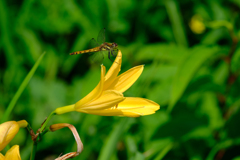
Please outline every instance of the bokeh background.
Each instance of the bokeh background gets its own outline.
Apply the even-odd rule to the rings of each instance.
[[[142,97],[156,101],[162,108],[153,115],[138,118],[104,117],[75,112],[53,117],[49,124],[60,123],[70,123],[76,127],[84,144],[84,151],[73,160],[95,159],[106,160],[128,159],[132,160],[151,159],[189,159],[193,160],[212,159],[221,160],[240,159],[240,129],[239,125],[240,115],[240,81],[239,77],[240,61],[240,50],[238,42],[240,35],[239,29],[240,23],[239,13],[240,9],[240,1],[236,0],[224,1],[225,0],[198,1],[184,0],[180,1],[174,0],[108,0],[104,1],[92,0],[42,0],[38,1],[28,0],[0,0],[0,118],[4,113],[6,108],[24,79],[41,54],[47,51],[33,77],[16,104],[9,120],[27,120],[35,131],[39,128],[44,119],[56,108],[74,103],[81,99],[96,86],[100,78],[100,66],[89,63],[89,55],[81,55],[69,56],[70,52],[87,49],[90,38],[96,38],[101,28],[106,28],[106,41],[111,42],[116,42],[123,54],[123,60],[121,73],[136,65],[145,64],[143,73],[134,85],[124,93],[125,96]],[[39,144],[36,160],[48,160],[56,158],[60,154],[76,150],[76,145],[71,132],[67,128],[51,133],[47,133]],[[22,159],[29,159],[32,145],[31,138],[26,129],[21,129],[10,145],[19,144]],[[104,64],[108,70],[112,62],[105,58]]]

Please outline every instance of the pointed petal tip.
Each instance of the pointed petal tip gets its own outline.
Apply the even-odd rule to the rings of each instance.
[[[142,65],[138,65],[140,66],[136,66],[132,68],[118,76],[114,79],[114,82],[109,85],[109,84],[104,87],[107,89],[112,89],[122,92],[122,93],[126,91],[128,88],[132,86],[142,73],[144,68],[144,66]]]
[[[20,154],[19,151],[19,145],[14,145],[14,146],[9,149],[11,150],[8,150],[5,156],[6,160],[10,159],[13,160],[11,159],[16,160],[21,160]]]

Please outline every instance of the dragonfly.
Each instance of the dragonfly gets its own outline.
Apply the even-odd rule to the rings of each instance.
[[[113,62],[114,62],[111,58],[111,56],[116,57],[118,51],[117,47],[118,47],[117,43],[113,42],[114,43],[105,42],[105,28],[103,28],[99,33],[97,38],[97,42],[93,37],[90,41],[90,45],[91,49],[84,50],[80,51],[76,51],[69,54],[72,55],[74,55],[88,53],[92,53],[91,58],[93,62],[102,62],[104,58],[104,55],[107,54],[109,59]]]

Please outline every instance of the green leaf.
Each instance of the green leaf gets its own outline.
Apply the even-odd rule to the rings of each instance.
[[[152,137],[152,141],[153,141],[164,138],[169,137],[176,141],[182,140],[188,138],[187,136],[192,133],[201,128],[208,126],[209,122],[209,119],[205,116],[200,116],[197,114],[195,109],[188,109],[186,105],[182,103],[181,107],[175,109],[172,116],[168,121],[161,125],[159,125],[155,131],[155,132]],[[199,133],[199,135],[200,137],[202,133]],[[195,136],[198,133],[194,133]]]
[[[240,156],[236,157],[232,160],[240,160]]]
[[[155,157],[159,155],[159,154],[164,152],[163,151],[169,144],[173,143],[173,140],[169,137],[165,138],[163,138],[155,140],[147,141],[147,143],[148,143],[146,148],[145,149],[146,152],[145,153],[146,159],[153,159],[153,157]],[[161,155],[164,156],[163,154]]]
[[[166,154],[173,148],[173,143],[170,143],[160,152],[159,153],[155,159],[156,160],[163,159]]]
[[[183,61],[178,70],[173,80],[171,93],[171,97],[168,109],[168,113],[169,111],[170,113],[174,106],[181,97],[190,81],[197,70],[205,61],[216,53],[219,49],[218,47],[211,47],[199,46],[193,48],[190,55]]]
[[[228,139],[224,141],[220,142],[214,146],[208,155],[206,159],[207,160],[213,160],[217,152],[222,149],[226,149],[225,150],[230,147],[236,146],[240,144],[240,138],[235,138],[237,139]]]
[[[240,67],[240,48],[238,48],[234,54],[231,61],[231,69],[234,74],[235,72],[239,71]]]
[[[136,55],[136,60],[139,61],[157,60],[165,62],[167,62],[175,64],[180,62],[188,53],[188,49],[184,48],[185,47],[180,47],[176,45],[172,44],[156,43],[154,44],[152,44],[146,45],[140,48],[139,52]]]
[[[139,152],[137,152],[135,158],[135,160],[144,160],[145,158],[144,154],[143,154]]]
[[[213,44],[215,44],[220,40],[227,37],[225,36],[228,36],[228,33],[226,29],[224,28],[220,28],[212,30],[208,32],[207,32],[201,40],[201,43],[204,44],[208,45]]]
[[[40,63],[42,59],[45,54],[45,51],[38,59],[37,61],[32,68],[28,74],[25,78],[24,80],[15,94],[8,106],[1,120],[1,123],[6,122],[9,117],[9,116],[11,113],[16,103],[23,91],[26,87],[36,70]]]
[[[224,123],[222,116],[222,114],[220,108],[219,109],[217,98],[215,94],[210,92],[208,92],[204,94],[202,104],[200,108],[200,112],[198,112],[204,115],[207,115],[209,118],[209,128],[213,129],[214,130],[218,129],[222,127]]]
[[[132,123],[133,122],[132,120],[134,119],[126,118],[122,118],[121,120],[114,128],[107,139],[107,140],[104,144],[104,145],[101,150],[99,155],[98,160],[105,160],[110,159],[111,156],[116,148],[118,140],[119,140],[122,135],[128,128]]]
[[[226,135],[231,138],[239,138],[240,136],[239,137],[240,128],[235,126],[238,126],[239,119],[240,115],[240,111],[238,108],[238,111],[235,107],[235,111],[231,111],[233,112],[231,116],[226,123],[225,126]],[[239,102],[238,105],[239,107]]]
[[[182,20],[180,10],[179,12],[179,7],[178,3],[180,2],[173,0],[167,0],[166,2],[165,0],[165,5],[169,18],[171,22],[174,35],[176,41],[179,46],[182,46],[187,47],[188,45],[187,39],[185,33],[185,32]]]

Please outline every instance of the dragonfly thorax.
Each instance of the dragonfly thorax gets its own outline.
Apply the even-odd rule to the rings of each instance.
[[[118,47],[117,43],[113,42],[113,43],[104,42],[101,46],[100,44],[99,50],[105,51],[108,50],[113,50],[117,48]]]

